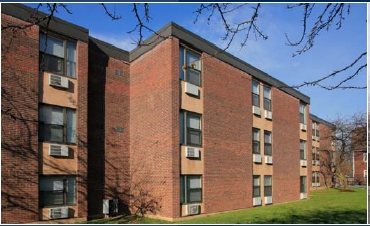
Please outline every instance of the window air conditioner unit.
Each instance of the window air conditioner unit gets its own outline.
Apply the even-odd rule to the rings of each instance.
[[[317,187],[320,187],[321,186],[320,183],[317,183]]]
[[[319,166],[320,166],[320,161],[316,160],[316,165]]]
[[[186,215],[195,215],[200,214],[200,205],[187,205],[186,208]]]
[[[272,120],[272,112],[267,110],[265,110],[265,118],[268,119]]]
[[[200,154],[199,155],[200,151],[199,148],[190,147],[186,147],[186,157],[191,158],[199,158]]]
[[[301,166],[306,167],[307,165],[307,160],[300,160],[301,164]]]
[[[199,90],[197,86],[188,82],[185,82],[185,93],[195,96],[197,96],[198,98],[199,94]]]
[[[69,83],[68,85],[69,81],[68,78],[63,77],[58,75],[50,74],[49,77],[49,84],[50,86],[54,86],[68,89],[69,85]]]
[[[271,156],[265,156],[265,163],[268,164],[272,164],[273,162],[273,157]]]
[[[253,206],[258,206],[262,204],[261,197],[254,197],[253,200]]]
[[[312,140],[316,140],[316,136],[312,136]]]
[[[306,131],[307,129],[307,125],[302,123],[300,123],[300,128],[302,131]]]
[[[317,187],[317,183],[312,183],[312,187]]]
[[[107,215],[117,214],[118,212],[118,199],[103,199],[103,214],[109,214]]]
[[[261,116],[259,115],[261,115],[261,111],[259,107],[253,106],[252,105],[252,110],[253,114]]]
[[[307,193],[300,193],[300,199],[307,199]]]
[[[265,204],[272,204],[272,196],[266,196],[265,199]]]
[[[314,160],[312,160],[312,165],[315,165],[316,163],[316,161]]]
[[[262,163],[262,159],[260,154],[253,154],[253,162],[258,163]]]
[[[320,137],[316,136],[316,140],[319,141],[320,141]]]
[[[69,155],[69,153],[68,146],[64,145],[50,144],[49,145],[49,155],[54,156],[61,156],[68,157]]]
[[[50,208],[49,217],[51,219],[55,219],[68,218],[69,216],[69,207],[60,207],[56,208]]]

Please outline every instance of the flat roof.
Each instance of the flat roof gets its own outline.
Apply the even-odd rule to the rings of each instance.
[[[88,42],[88,36],[89,30],[83,27],[79,26],[58,18],[54,16],[50,21],[49,27],[48,27],[51,31],[62,34],[69,37],[86,42]],[[1,12],[8,15],[18,18],[31,23],[34,23],[37,18],[42,18],[48,15],[31,7],[29,7],[19,3],[1,3]],[[48,21],[43,21],[36,25],[42,26],[40,27],[45,27]]]
[[[130,52],[130,61],[133,61],[148,51],[152,49],[159,43],[171,36],[177,37],[183,42],[189,46],[212,55],[218,59],[231,65],[247,73],[252,76],[252,77],[277,88],[295,97],[301,101],[308,104],[310,103],[310,98],[306,95],[293,88],[279,80],[275,78],[255,67],[217,47],[216,45],[189,31],[174,22],[171,22],[162,28],[155,34],[151,35],[148,39],[145,40],[141,46],[136,48]]]
[[[313,121],[318,122],[327,126],[333,129],[336,127],[335,125],[325,120],[320,118],[313,114],[310,114],[310,119]]]
[[[54,17],[50,22],[49,29],[55,32],[86,42],[92,41],[103,51],[113,58],[131,62],[152,49],[159,43],[171,36],[178,38],[186,45],[207,53],[222,61],[231,65],[236,68],[249,74],[255,79],[259,80],[262,82],[275,87],[296,98],[305,103],[310,104],[310,98],[306,95],[293,88],[281,81],[225,51],[219,48],[214,44],[173,22],[169,23],[145,40],[141,46],[136,48],[130,52],[125,51],[110,44],[89,36],[89,30],[82,27]],[[33,22],[30,19],[36,16],[45,16],[46,14],[24,5],[17,3],[1,3],[1,12],[27,21]],[[45,26],[46,24],[46,20],[38,25]]]

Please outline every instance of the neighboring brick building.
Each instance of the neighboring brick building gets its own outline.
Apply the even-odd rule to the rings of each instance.
[[[333,165],[335,162],[336,150],[336,146],[334,142],[332,142],[332,137],[336,126],[310,113],[310,118],[312,122],[312,183],[311,190],[320,189],[328,187],[330,188],[334,184],[334,180]]]
[[[365,127],[360,127],[362,128],[358,128],[352,132],[351,142],[352,144],[353,157],[352,161],[353,167],[353,175],[354,183],[359,184],[363,184],[361,185],[367,184],[367,156],[368,158],[366,138],[367,134],[367,128]]]
[[[128,52],[89,36],[89,30],[55,18],[50,25],[46,36],[44,24],[30,26],[15,34],[13,29],[2,29],[2,223],[21,223],[65,217],[93,217],[102,215],[106,210],[103,206],[103,200],[110,199],[118,200],[118,209],[112,208],[114,214],[150,210],[156,213],[155,217],[171,220],[194,214],[219,212],[298,200],[308,198],[311,185],[317,186],[317,181],[312,182],[312,171],[318,171],[317,162],[323,158],[312,160],[311,147],[317,147],[321,150],[333,150],[324,130],[330,131],[331,124],[311,115],[309,109],[310,97],[290,88],[280,88],[287,85],[233,56],[220,50],[211,43],[173,23],[169,23],[158,32],[160,36],[153,35],[145,41],[146,45]],[[19,4],[2,4],[2,25],[23,25],[33,16],[34,10]],[[320,124],[320,134],[311,129]]]

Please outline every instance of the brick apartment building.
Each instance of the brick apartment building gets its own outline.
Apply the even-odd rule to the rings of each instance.
[[[351,138],[352,142],[352,146],[353,156],[352,154],[353,177],[354,183],[359,184],[367,184],[367,159],[368,155],[367,150],[366,138],[362,137],[367,135],[366,134],[367,128],[365,127],[360,127],[362,128],[358,128],[352,132],[352,136]]]
[[[311,190],[322,189],[322,188],[331,187],[334,183],[335,178],[332,171],[332,163],[335,163],[336,151],[336,147],[335,143],[331,139],[332,134],[335,129],[335,125],[324,120],[310,113],[310,117],[312,126],[312,179]]]
[[[172,220],[195,214],[220,212],[299,200],[309,198],[310,187],[320,187],[327,178],[318,178],[316,172],[321,171],[319,162],[331,157],[333,147],[326,133],[331,133],[331,124],[309,113],[310,98],[286,85],[258,69],[219,49],[213,44],[173,23],[167,25],[146,40],[148,44],[128,52],[89,36],[89,30],[59,19],[52,20],[47,30],[44,23],[30,25],[30,19],[35,17],[33,9],[19,4],[2,4],[2,26],[10,27],[2,31],[2,223],[21,223],[68,217],[94,217],[104,213],[103,199],[118,200],[117,213],[139,210],[145,211],[144,207],[155,210],[155,217]]]

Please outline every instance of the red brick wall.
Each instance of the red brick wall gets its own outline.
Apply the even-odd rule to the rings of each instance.
[[[273,87],[272,90],[273,112],[273,172],[273,202],[276,203],[287,202],[297,200],[300,198],[300,157],[299,149],[300,141],[299,132],[300,128],[299,123],[299,100]],[[307,152],[310,153],[311,149],[307,146]],[[309,183],[309,178],[307,178],[307,183]]]
[[[363,154],[368,154],[364,151],[365,152],[359,151],[355,151],[354,154],[354,169],[355,167],[354,177],[359,181],[364,182],[364,170],[367,170],[367,162],[364,162],[363,159]]]
[[[180,187],[179,183],[180,173],[179,106],[179,64],[178,60],[179,56],[179,41],[174,38],[170,38],[158,44],[153,50],[146,53],[131,63],[130,74],[130,148],[131,156],[130,160],[131,172],[131,193],[136,197],[131,200],[131,204],[138,203],[141,197],[146,202],[151,200],[158,203],[160,210],[158,214],[165,217],[180,217]]]
[[[2,111],[1,118],[1,211],[1,223],[24,223],[38,220],[38,112],[39,72],[38,68],[39,54],[39,29],[35,25],[26,29],[13,33],[12,29],[2,29],[2,63],[1,68],[2,72],[1,79],[1,107]],[[13,25],[18,25],[22,26],[27,23],[11,17],[7,15],[2,14],[2,26]]]
[[[129,108],[130,104],[129,95],[129,63],[110,57],[97,46],[92,39],[90,40],[89,47],[89,152],[89,197],[88,201],[89,209],[89,216],[102,214],[102,200],[115,198],[119,199],[119,213],[127,212],[127,205],[129,201],[129,172],[130,168],[129,161]],[[116,70],[123,72],[123,76],[116,75]]]
[[[129,162],[130,153],[129,148],[130,131],[129,112],[130,101],[129,96],[129,63],[121,61],[110,57],[108,64],[106,76],[105,101],[105,184],[105,198],[118,198],[120,201],[120,212],[127,209],[129,194],[129,185],[130,181],[129,174],[130,167]],[[124,75],[120,76],[115,75],[115,70],[123,71]],[[123,127],[123,132],[119,130]]]
[[[252,139],[252,117],[251,92],[251,77],[237,69],[217,59],[204,53],[202,57],[203,63],[202,76],[204,95],[203,134],[204,156],[204,173],[203,188],[205,211],[209,213],[251,207],[252,205],[252,147],[251,143]]]
[[[87,169],[88,165],[87,156],[88,150],[87,145],[88,141],[87,137],[88,121],[87,108],[88,98],[87,94],[88,90],[88,43],[78,41],[76,46],[77,50],[77,68],[78,90],[77,120],[77,135],[78,143],[77,141],[78,154],[77,179],[77,193],[78,213],[79,217],[87,217]]]
[[[310,107],[311,106],[307,105],[306,110],[307,123],[307,127],[306,136],[307,134],[306,143],[307,162],[307,198],[309,198],[311,188],[312,184],[312,122],[310,119]]]
[[[333,150],[331,135],[332,130],[327,126],[323,124],[320,124],[320,148],[319,146],[320,152],[320,173],[321,171],[320,178],[320,182],[322,186],[325,186],[325,180],[327,184],[329,186],[333,185],[332,184],[333,176],[331,172],[331,164],[332,160],[330,154]]]

